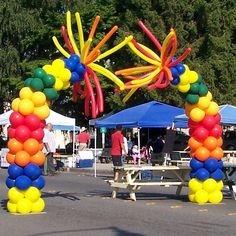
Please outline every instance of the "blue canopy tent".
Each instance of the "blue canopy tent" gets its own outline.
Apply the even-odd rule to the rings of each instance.
[[[236,106],[228,105],[230,104],[227,104],[219,106],[219,112],[221,116],[221,124],[228,125],[236,125]],[[182,115],[177,115],[174,120],[174,122],[179,123],[177,122],[185,123],[187,126],[188,118],[185,114]]]
[[[115,128],[117,124],[119,124],[127,128],[135,128],[133,127],[142,128],[159,128],[172,127],[175,116],[185,113],[183,109],[166,104],[154,101],[150,102],[123,110],[106,118],[99,120],[95,121],[95,127]],[[177,128],[185,128],[186,124],[181,122],[177,122],[175,126]]]

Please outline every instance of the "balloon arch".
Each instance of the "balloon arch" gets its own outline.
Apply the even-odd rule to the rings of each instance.
[[[172,29],[165,39],[162,45],[141,20],[137,23],[159,51],[159,55],[144,45],[135,41],[132,36],[127,37],[119,44],[104,53],[99,52],[102,47],[119,28],[115,25],[91,51],[91,46],[100,17],[96,17],[87,40],[85,42],[79,13],[75,14],[78,29],[79,43],[79,49],[73,36],[71,24],[71,14],[67,11],[67,26],[61,26],[61,31],[64,41],[69,53],[63,48],[54,35],[53,42],[66,59],[56,59],[52,63],[36,69],[32,77],[25,80],[24,86],[19,93],[19,97],[13,100],[11,104],[13,111],[10,117],[11,126],[8,132],[9,137],[7,159],[10,164],[8,170],[9,176],[6,180],[6,184],[9,189],[7,206],[8,212],[25,214],[44,211],[45,205],[44,201],[41,197],[41,190],[46,183],[42,175],[42,167],[46,158],[42,151],[45,121],[49,115],[51,102],[57,99],[59,91],[68,89],[73,84],[73,101],[77,102],[78,96],[85,101],[85,115],[94,117],[103,112],[103,94],[96,72],[111,80],[118,86],[115,91],[129,90],[123,101],[127,101],[138,88],[145,87],[149,90],[164,88],[170,84],[178,89],[185,97],[185,111],[189,119],[190,136],[189,143],[192,158],[190,162],[191,169],[189,185],[189,200],[198,203],[218,203],[222,201],[223,176],[221,159],[223,155],[222,144],[222,129],[219,124],[221,118],[218,112],[218,104],[212,101],[212,97],[200,74],[189,69],[187,65],[181,63],[191,51],[190,47],[178,58],[174,58],[177,48],[177,39],[175,31]],[[113,73],[95,62],[108,56],[126,45],[127,44],[134,53],[148,63],[149,65],[120,70]],[[128,82],[124,83],[115,75],[122,75]]]

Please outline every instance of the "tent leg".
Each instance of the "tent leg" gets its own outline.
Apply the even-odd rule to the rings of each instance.
[[[97,130],[95,127],[94,140],[95,138],[94,142],[95,148],[94,163],[94,177],[96,178],[97,173],[96,172],[97,170],[96,169],[97,165],[96,167],[97,152]]]

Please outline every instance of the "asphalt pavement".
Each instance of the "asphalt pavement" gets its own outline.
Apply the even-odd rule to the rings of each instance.
[[[111,164],[97,164],[97,178],[94,178],[94,171],[92,168],[86,169],[76,169],[62,172],[55,176],[46,176],[47,185],[42,192],[46,205],[45,212],[39,214],[17,215],[9,214],[6,209],[7,193],[8,190],[4,183],[7,176],[7,169],[0,169],[0,196],[1,200],[0,219],[0,235],[21,236],[52,236],[56,235],[63,236],[124,236],[128,235],[133,236],[170,236],[174,235],[189,236],[227,235],[228,236],[235,235],[236,229],[236,202],[231,197],[227,191],[224,191],[224,199],[222,203],[215,205],[210,204],[200,205],[189,202],[187,196],[187,189],[186,187],[179,198],[175,196],[176,187],[159,187],[153,186],[141,188],[137,194],[137,201],[133,202],[129,200],[129,196],[125,190],[120,192],[117,199],[111,199],[111,188],[105,183],[104,179],[112,178],[112,168]]]

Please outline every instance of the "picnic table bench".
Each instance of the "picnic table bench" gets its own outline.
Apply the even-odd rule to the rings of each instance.
[[[144,165],[140,166],[124,166],[119,168],[119,177],[118,181],[114,182],[114,180],[105,180],[113,189],[112,194],[112,198],[116,198],[119,189],[127,189],[129,192],[131,200],[136,201],[136,192],[143,186],[178,186],[177,189],[176,194],[178,197],[180,193],[183,186],[188,186],[188,175],[190,171],[190,167],[186,165],[178,166],[155,166]],[[151,171],[157,175],[161,177],[154,180],[146,179],[140,179],[141,171]]]

